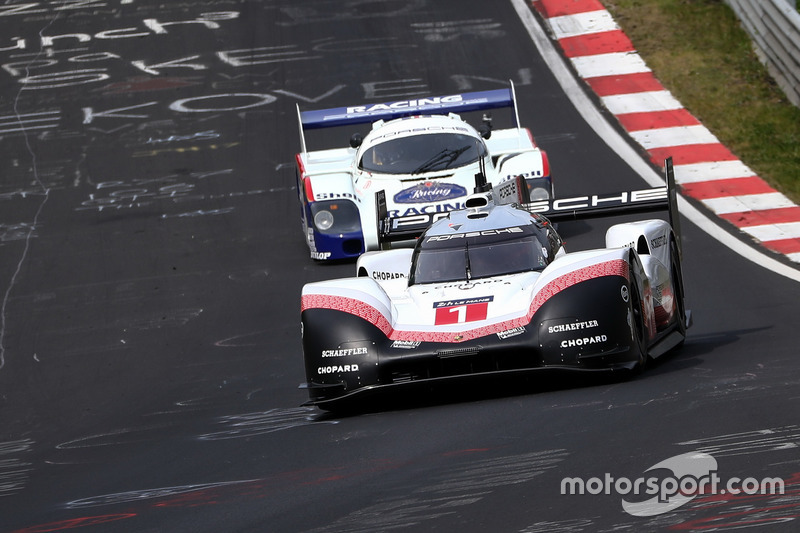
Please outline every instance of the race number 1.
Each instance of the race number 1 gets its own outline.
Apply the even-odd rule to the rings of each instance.
[[[447,302],[438,302],[434,304],[435,310],[435,325],[443,325],[463,323],[484,320],[487,318],[488,306],[491,297],[485,297],[468,300],[464,300]]]

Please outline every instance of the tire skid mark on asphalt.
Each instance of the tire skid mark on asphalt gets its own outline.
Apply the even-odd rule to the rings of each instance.
[[[118,504],[147,500],[156,500],[189,494],[206,494],[217,489],[240,485],[253,485],[261,480],[255,479],[251,480],[240,480],[210,483],[195,484],[128,491],[72,500],[64,505],[69,509],[76,509]]]
[[[231,347],[235,348],[259,346],[260,344],[260,340],[263,340],[265,343],[269,341],[268,335],[272,334],[270,330],[262,330],[233,336],[224,338],[213,343],[215,347],[227,348]],[[257,336],[263,336],[266,338],[262,339],[258,339]],[[255,341],[251,339],[256,338]]]
[[[328,420],[319,417],[319,411],[312,407],[298,407],[283,409],[272,409],[265,411],[221,416],[217,423],[227,429],[198,435],[197,439],[205,441],[209,441],[251,437],[301,427],[318,424],[338,424],[339,420]]]
[[[519,533],[609,533],[617,531],[732,531],[769,525],[778,526],[781,531],[796,530],[790,525],[800,518],[800,472],[788,470],[778,471],[778,466],[789,465],[796,469],[800,462],[796,452],[800,445],[800,425],[788,425],[719,435],[707,436],[673,443],[699,453],[706,453],[716,458],[746,456],[747,476],[756,477],[761,470],[769,478],[781,477],[784,483],[784,493],[748,494],[744,492],[737,493],[701,493],[693,500],[679,509],[643,520],[638,516],[601,527],[598,523],[603,517],[576,518],[560,521],[540,521],[520,530]],[[753,454],[773,453],[777,457],[792,457],[787,461],[779,461],[766,464],[754,464]],[[722,481],[732,479],[729,464],[719,474]]]
[[[24,456],[32,451],[34,443],[31,439],[23,439],[14,441],[0,442],[0,497],[9,496],[17,493],[23,490],[26,485],[29,475],[32,470],[32,464],[26,461]]]
[[[679,442],[679,446],[690,446],[701,452],[720,457],[752,454],[788,450],[795,450],[800,447],[800,425],[789,425],[780,427],[755,430],[731,434],[714,436]]]
[[[473,449],[442,453],[421,458],[424,462],[433,461],[436,467],[428,485],[410,490],[398,486],[394,496],[373,503],[319,529],[311,530],[318,533],[344,531],[374,531],[386,527],[418,526],[422,522],[449,515],[492,494],[493,489],[530,482],[538,476],[558,466],[569,455],[565,450],[557,449],[497,457],[475,458],[476,454],[489,453],[490,449]],[[345,465],[287,471],[252,479],[221,481],[122,491],[75,499],[64,503],[63,507],[70,510],[121,505],[136,516],[148,510],[225,504],[244,499],[259,499],[293,490],[309,490],[321,484],[335,483],[389,471],[413,467],[418,460],[401,462],[395,460],[373,459]],[[451,462],[454,457],[461,463],[455,465]]]
[[[378,500],[348,514],[328,525],[310,530],[305,533],[364,533],[405,528],[421,529],[420,525],[439,518],[459,513],[461,508],[471,505],[492,494],[495,489],[529,482],[538,476],[558,466],[569,455],[564,449],[554,449],[513,455],[472,460],[458,466],[441,465],[429,475],[429,483],[408,492],[399,486],[394,489],[402,495]]]
[[[771,525],[780,527],[769,531],[795,531],[798,526],[786,525],[796,521],[800,516],[800,472],[795,472],[783,478],[785,483],[783,494],[714,494],[700,495],[678,511],[659,516],[660,520],[650,520],[646,522],[635,522],[636,530],[650,531],[667,529],[671,531],[734,531]],[[619,529],[608,529],[613,532]]]
[[[641,530],[654,530],[658,526],[678,531],[724,531],[794,522],[800,517],[800,471],[778,471],[778,465],[798,465],[797,450],[800,446],[800,425],[788,425],[698,438],[679,442],[675,445],[688,448],[699,453],[706,453],[716,458],[746,456],[745,462],[747,470],[744,474],[753,477],[759,476],[760,469],[766,477],[773,478],[780,477],[784,483],[784,492],[772,494],[722,493],[701,494],[680,510],[661,516],[661,521],[635,522]],[[791,456],[794,460],[771,463],[761,466],[752,459],[754,455],[765,453],[774,454],[779,457]],[[730,465],[719,476],[729,479]]]
[[[169,424],[160,424],[156,425],[148,426],[137,428],[123,428],[78,438],[55,445],[55,449],[60,450],[66,450],[112,446],[140,443],[155,440],[159,437],[160,433]]]
[[[541,521],[524,528],[518,533],[577,533],[587,531],[594,531],[596,527],[594,519],[570,519],[558,521]]]
[[[132,490],[105,494],[72,500],[63,505],[68,509],[75,509],[110,506],[124,504],[129,508],[131,503],[146,502],[135,510],[137,514],[149,509],[161,509],[173,507],[193,507],[229,503],[243,499],[260,499],[276,494],[283,494],[291,490],[313,488],[323,484],[345,480],[398,467],[396,462],[384,460],[361,461],[357,466],[350,465],[319,468],[306,468],[298,470],[282,472],[258,478],[200,483]]]

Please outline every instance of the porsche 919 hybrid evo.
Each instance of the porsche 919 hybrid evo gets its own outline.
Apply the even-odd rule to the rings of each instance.
[[[415,248],[368,252],[356,261],[357,277],[310,283],[303,287],[301,301],[302,339],[309,403],[333,410],[364,392],[484,374],[516,373],[544,369],[632,372],[684,342],[691,315],[685,310],[674,188],[664,187],[556,200],[528,201],[522,178],[493,187],[480,184],[461,209],[432,224],[417,240]],[[604,249],[567,252],[552,223],[571,219],[653,211],[669,211],[672,222],[656,218],[612,225],[606,232]],[[390,233],[395,224],[386,217],[378,233]],[[667,161],[668,182],[673,182],[671,160]]]
[[[474,176],[481,168],[496,185],[521,175],[525,177],[532,198],[538,200],[552,198],[553,188],[546,153],[538,148],[530,131],[519,126],[515,95],[512,84],[510,88],[304,112],[299,112],[301,152],[296,155],[298,195],[301,209],[301,223],[311,258],[318,260],[355,259],[363,252],[380,248],[376,219],[375,192],[384,191],[389,217],[414,217],[415,238],[432,222],[453,210],[461,209],[474,184]],[[371,130],[365,135],[354,133],[349,147],[310,151],[306,148],[306,133],[310,130],[371,123]],[[511,111],[513,127],[493,129],[491,117],[484,112],[477,130],[457,113],[483,112],[503,108]]]

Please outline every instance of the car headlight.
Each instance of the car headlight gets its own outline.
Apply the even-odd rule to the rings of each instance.
[[[530,197],[531,201],[549,200],[550,196],[549,192],[547,189],[540,187],[535,187],[530,190]]]
[[[361,229],[359,209],[354,202],[343,200],[312,201],[309,205],[315,231],[321,233],[331,235],[338,235],[360,231]]]
[[[327,210],[319,210],[314,216],[314,223],[317,228],[322,231],[325,231],[329,229],[333,226],[334,220],[333,214]]]

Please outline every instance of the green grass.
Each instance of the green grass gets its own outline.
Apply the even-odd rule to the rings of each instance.
[[[800,109],[792,105],[756,57],[749,38],[731,9],[720,0],[600,0],[633,42],[634,46],[663,85],[726,146],[761,177],[796,202],[800,202]]]

